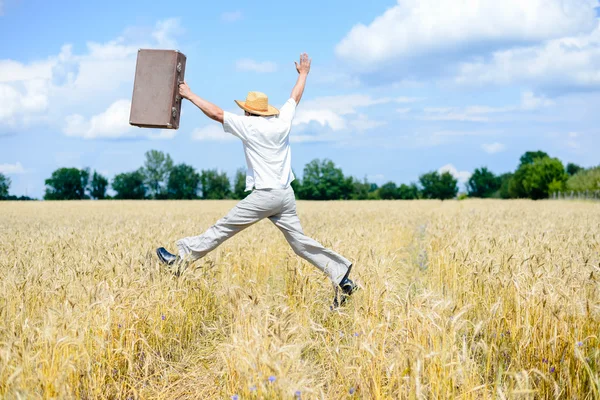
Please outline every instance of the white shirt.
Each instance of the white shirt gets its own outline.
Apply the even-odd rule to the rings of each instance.
[[[224,119],[223,123],[224,131],[232,134],[242,139],[247,165],[246,190],[259,189],[286,189],[295,178],[291,166],[291,151],[289,137],[297,103],[291,98],[281,107],[279,117],[265,117],[241,116],[228,112],[224,112]]]

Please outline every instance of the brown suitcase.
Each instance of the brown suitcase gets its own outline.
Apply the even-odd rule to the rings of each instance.
[[[139,49],[138,52],[129,124],[140,127],[172,129],[178,129],[182,102],[178,92],[178,84],[184,80],[186,56],[178,51],[174,50],[161,50]]]

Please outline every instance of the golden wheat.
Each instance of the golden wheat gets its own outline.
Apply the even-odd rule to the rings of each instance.
[[[232,201],[0,203],[0,398],[107,398],[246,399],[277,399],[516,398],[599,398],[600,240],[600,207],[595,203],[468,200],[464,201],[368,202],[299,202],[298,210],[306,233],[354,261],[353,278],[364,288],[340,311],[330,311],[333,289],[321,273],[293,253],[277,229],[266,220],[242,232],[177,277],[160,266],[154,254],[155,247],[165,245],[172,250],[174,240],[204,231],[234,205]]]

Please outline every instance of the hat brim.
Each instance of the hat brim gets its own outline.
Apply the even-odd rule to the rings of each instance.
[[[273,106],[269,105],[267,111],[258,111],[247,107],[245,103],[245,101],[239,100],[234,100],[237,105],[244,110],[252,114],[264,116],[272,116],[279,115],[279,110]]]

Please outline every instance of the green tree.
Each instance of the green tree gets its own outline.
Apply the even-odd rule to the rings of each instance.
[[[595,191],[600,190],[600,166],[591,168],[577,172],[577,173],[569,178],[566,185],[567,189],[578,192],[591,191]]]
[[[49,179],[44,180],[46,186],[44,199],[49,200],[80,200],[89,198],[86,194],[89,181],[89,169],[65,168],[61,168],[54,171]]]
[[[419,197],[419,191],[418,186],[414,183],[409,184],[411,185],[402,184],[398,187],[397,192],[398,193],[397,198],[400,199],[405,200],[409,200],[418,199]]]
[[[323,160],[315,159],[305,166],[303,175],[302,184],[299,189],[298,198],[312,200],[326,200],[349,199],[353,192],[354,186],[352,177],[344,177],[342,170],[336,167],[332,161],[327,159]]]
[[[238,199],[243,199],[251,192],[246,190],[246,174],[245,169],[241,168],[236,171],[235,180],[234,178],[233,198]]]
[[[501,180],[485,167],[475,169],[475,170],[467,182],[467,192],[469,197],[489,198],[493,196],[495,192],[497,192],[501,184]]]
[[[225,172],[220,173],[216,169],[212,170],[202,170],[200,177],[201,199],[223,199],[230,198],[231,194],[231,186],[229,178]]]
[[[352,191],[350,198],[353,200],[375,200],[379,199],[378,185],[374,183],[368,182],[366,176],[362,181],[353,178],[352,183],[353,186]]]
[[[538,150],[539,151],[528,151],[523,154],[520,158],[520,163],[519,167],[520,167],[527,164],[531,164],[538,158],[545,158],[550,156],[546,153]]]
[[[171,170],[168,179],[167,187],[168,199],[184,199],[188,200],[192,199],[196,199],[200,181],[200,174],[191,166],[183,163],[174,166]]]
[[[116,199],[146,199],[146,194],[145,177],[143,169],[141,168],[135,171],[127,173],[122,173],[115,176],[112,183],[112,188],[117,192]]]
[[[90,194],[92,198],[101,200],[106,198],[106,192],[109,184],[108,179],[95,171],[94,172],[90,184]]]
[[[513,173],[505,173],[499,176],[500,185],[499,189],[493,197],[498,198],[507,199],[511,198],[509,191],[509,186],[511,181],[513,177]]]
[[[544,158],[536,158],[532,164],[526,164],[520,167],[518,171],[522,169],[522,184],[526,197],[536,200],[541,199],[548,198],[552,191],[564,190],[565,185],[568,178],[563,165],[559,159],[555,158],[546,157]]]
[[[11,183],[11,179],[3,174],[1,172],[0,174],[0,200],[4,200],[8,198],[9,196],[9,190]]]
[[[390,181],[382,185],[379,189],[379,197],[384,200],[398,199],[399,198],[398,193],[398,189],[395,183]]]
[[[538,159],[550,158],[548,154],[542,151],[526,151],[520,158],[520,162],[519,166],[511,178],[508,184],[508,192],[510,198],[531,198],[531,194],[529,190],[525,188],[524,184],[528,170],[528,166],[533,164]]]
[[[566,171],[569,176],[572,176],[585,169],[576,164],[572,163],[568,163],[566,167]]]
[[[155,199],[163,199],[167,197],[167,187],[169,174],[173,166],[173,162],[169,154],[166,154],[161,151],[151,150],[145,153],[146,160],[143,168],[143,172],[145,179],[145,183],[147,187],[149,196]]]
[[[427,199],[451,199],[455,197],[458,191],[457,183],[458,183],[457,179],[452,176],[449,172],[444,172],[441,174],[436,171],[433,171],[428,173],[424,174],[419,177],[419,181],[422,188],[421,192],[423,197]]]

